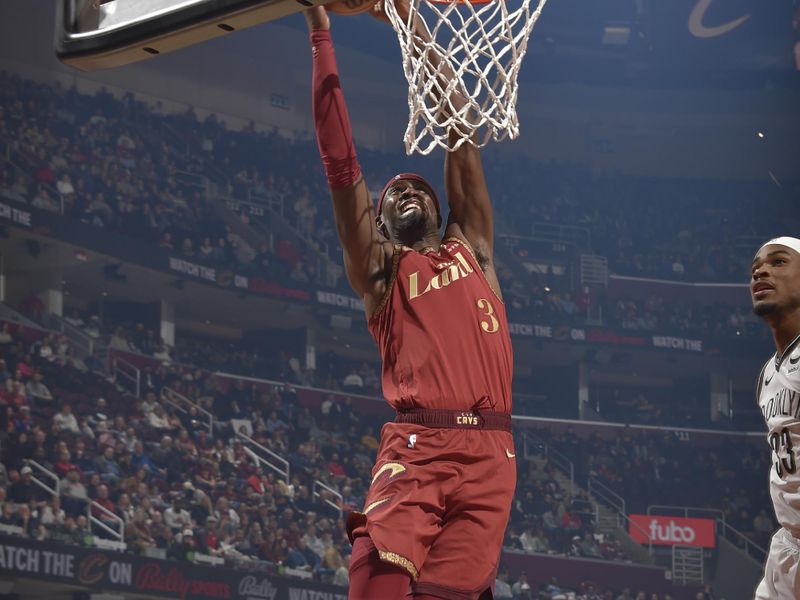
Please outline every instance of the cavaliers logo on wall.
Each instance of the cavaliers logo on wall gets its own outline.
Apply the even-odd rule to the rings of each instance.
[[[83,559],[80,563],[78,573],[78,579],[81,584],[88,585],[93,585],[98,583],[104,578],[106,571],[106,566],[110,560],[107,556],[100,554],[91,554]]]

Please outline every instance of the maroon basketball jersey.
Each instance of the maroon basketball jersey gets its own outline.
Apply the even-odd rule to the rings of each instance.
[[[382,385],[384,397],[396,409],[414,408],[464,410],[475,408],[510,413],[513,358],[505,307],[489,285],[470,248],[463,240],[451,237],[443,240],[440,248],[419,252],[406,248],[395,248],[392,276],[385,298],[367,324],[382,356]]]

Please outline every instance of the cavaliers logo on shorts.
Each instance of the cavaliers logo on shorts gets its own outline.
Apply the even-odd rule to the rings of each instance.
[[[364,508],[363,512],[364,516],[370,514],[373,510],[387,507],[394,494],[390,493],[385,495],[381,495],[380,491],[385,488],[394,480],[407,474],[407,470],[406,466],[398,462],[388,462],[381,465],[376,471],[372,478],[369,496],[371,498],[378,496],[375,500],[369,501]]]

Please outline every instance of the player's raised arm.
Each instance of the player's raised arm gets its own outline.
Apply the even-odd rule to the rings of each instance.
[[[392,252],[391,246],[376,228],[373,205],[357,159],[349,118],[341,86],[332,42],[328,15],[322,5],[305,11],[311,39],[313,67],[312,82],[312,108],[320,153],[331,192],[338,235],[344,250],[344,260],[348,278],[354,290],[364,298],[368,315],[384,293],[387,279],[386,269]]]
[[[472,246],[481,267],[488,276],[490,271],[494,280],[493,257],[493,211],[478,148],[469,143],[463,143],[459,148],[451,152],[446,152],[444,167],[445,188],[449,208],[448,229],[457,226]],[[500,286],[494,281],[489,280],[498,292]]]
[[[473,248],[479,263],[494,290],[500,295],[500,289],[493,265],[493,217],[491,201],[486,184],[478,148],[465,141],[455,150],[445,154],[445,187],[449,212],[446,235],[455,235],[465,238]],[[424,61],[429,63],[438,80],[432,90],[448,97],[446,102],[441,103],[441,110],[450,114],[457,114],[469,109],[460,82],[453,72],[448,62],[429,44],[430,34],[424,22],[415,14],[413,28],[415,45],[412,51],[416,54],[424,54]],[[408,0],[383,0],[375,5],[373,15],[386,21],[384,2],[393,2],[399,17],[409,23],[409,11]],[[450,131],[450,147],[454,146],[458,139],[464,137],[456,131]]]
[[[461,144],[454,150],[445,152],[444,171],[445,190],[449,212],[446,235],[455,235],[466,238],[474,251],[478,262],[491,286],[500,298],[502,297],[499,283],[494,269],[493,256],[493,244],[494,232],[492,204],[486,183],[479,148],[463,139]],[[443,89],[450,90],[446,110],[456,113],[466,110],[471,111],[459,85],[454,85],[455,76],[445,61],[442,67],[437,69],[445,80],[440,84]],[[457,129],[451,129],[449,143],[450,147],[454,147],[459,139],[464,137]]]

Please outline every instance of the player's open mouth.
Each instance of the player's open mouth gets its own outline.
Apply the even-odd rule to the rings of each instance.
[[[399,206],[399,212],[403,213],[409,209],[414,207],[422,209],[422,203],[416,198],[411,198],[401,202]]]
[[[753,296],[757,299],[766,295],[769,293],[774,291],[774,288],[768,284],[762,284],[758,284],[754,286],[753,291]]]

